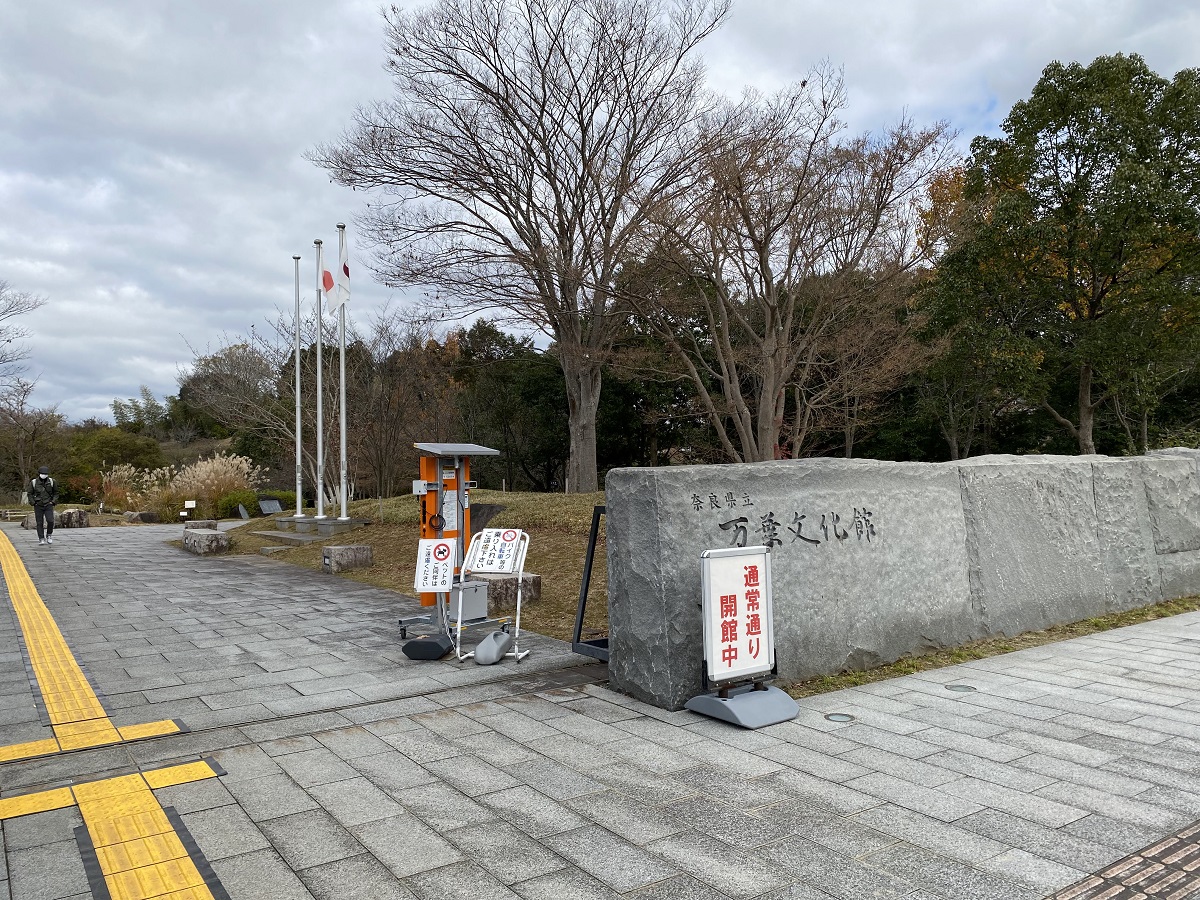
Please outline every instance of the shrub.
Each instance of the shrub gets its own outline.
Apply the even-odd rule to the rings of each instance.
[[[129,509],[132,505],[138,489],[138,470],[132,464],[121,464],[115,466],[103,475],[99,499],[107,508],[119,510]]]
[[[218,454],[181,468],[169,466],[153,470],[138,472],[135,476],[136,487],[127,503],[138,505],[140,509],[157,512],[164,522],[178,519],[186,500],[195,500],[197,505],[193,515],[199,518],[226,518],[230,513],[220,514],[218,504],[221,499],[240,491],[249,496],[248,508],[257,508],[254,488],[262,481],[263,473],[248,458]],[[236,513],[237,504],[247,502],[240,499],[233,502],[232,511]]]
[[[219,519],[230,518],[239,518],[238,505],[244,506],[251,516],[258,515],[257,494],[252,490],[237,490],[224,495],[217,499],[215,503],[215,517]]]
[[[278,500],[282,508],[286,513],[290,508],[294,513],[296,502],[296,496],[294,491],[270,491],[258,494],[258,499],[274,499]]]

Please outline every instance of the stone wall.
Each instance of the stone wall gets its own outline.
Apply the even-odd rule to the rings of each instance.
[[[671,710],[701,691],[700,553],[706,549],[771,543],[773,555],[776,654],[781,676],[799,678],[882,664],[911,653],[1026,631],[1200,593],[1200,451],[1174,450],[1137,458],[989,456],[939,464],[823,459],[736,465],[613,470],[606,478],[610,674],[614,687]]]

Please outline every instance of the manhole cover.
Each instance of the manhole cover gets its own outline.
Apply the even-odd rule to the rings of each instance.
[[[947,690],[955,692],[973,692],[977,690],[975,687],[964,684],[951,684],[946,686]]]
[[[832,713],[824,715],[824,718],[829,721],[841,723],[852,722],[856,720],[853,715],[842,713]]]

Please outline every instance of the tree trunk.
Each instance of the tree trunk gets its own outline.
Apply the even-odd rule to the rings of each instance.
[[[1092,400],[1092,386],[1093,370],[1089,363],[1085,363],[1081,366],[1078,398],[1079,420],[1077,431],[1079,449],[1081,455],[1095,454],[1096,450],[1093,437],[1094,413],[1095,407]]]
[[[598,490],[598,480],[596,442],[596,422],[601,386],[601,373],[599,365],[586,360],[574,360],[569,353],[564,352],[561,358],[567,388],[570,443],[570,457],[567,470],[568,490],[572,493],[590,493]]]

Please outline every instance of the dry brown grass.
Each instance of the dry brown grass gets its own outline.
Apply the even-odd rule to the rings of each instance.
[[[526,569],[542,576],[542,594],[540,602],[523,604],[521,627],[569,641],[573,630],[593,507],[604,503],[604,493],[576,495],[520,493],[477,490],[471,493],[472,504],[493,503],[507,507],[488,522],[489,527],[509,526],[524,529],[531,537]],[[349,514],[374,520],[372,524],[339,537],[301,547],[289,548],[272,554],[274,558],[318,570],[321,566],[321,547],[326,543],[342,542],[371,545],[375,564],[372,568],[344,573],[343,577],[413,596],[420,509],[414,496],[383,500],[382,513],[379,500],[351,503]],[[603,525],[602,521],[593,570],[583,637],[591,638],[607,634],[607,574]],[[248,532],[273,528],[272,519],[261,519],[230,532],[232,553],[258,553],[261,547],[279,545]]]

